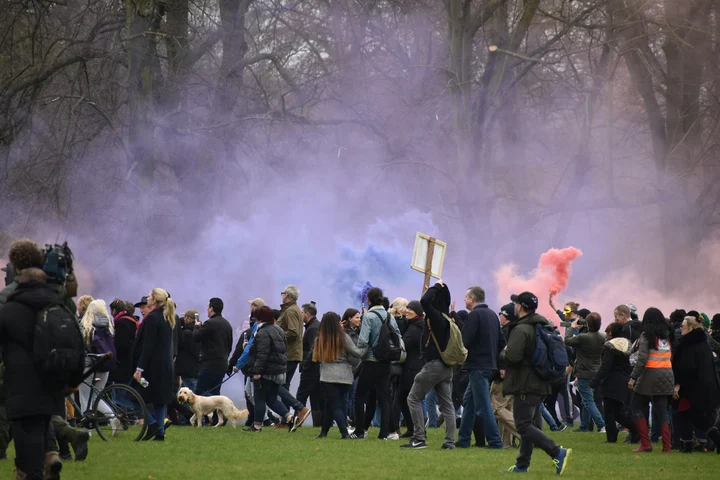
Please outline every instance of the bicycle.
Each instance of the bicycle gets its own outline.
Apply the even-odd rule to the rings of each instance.
[[[93,407],[86,410],[76,402],[73,394],[66,395],[68,400],[75,410],[75,418],[79,427],[91,430],[95,429],[100,437],[105,441],[116,438],[122,433],[128,431],[138,431],[133,441],[140,441],[145,434],[148,427],[148,408],[139,393],[127,385],[114,383],[100,390],[95,386],[99,381],[98,377],[88,381],[102,365],[111,358],[112,353],[100,354],[88,354],[88,358],[92,361],[90,368],[84,372],[82,383],[90,387],[90,393],[87,405]]]

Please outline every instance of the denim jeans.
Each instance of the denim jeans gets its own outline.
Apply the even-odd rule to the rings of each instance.
[[[201,368],[197,381],[195,394],[203,396],[209,396],[220,395],[221,388],[221,384],[225,375],[225,372],[218,372]]]
[[[347,422],[347,410],[348,392],[352,386],[348,384],[324,383],[323,381],[321,384],[326,396],[326,401],[324,406],[323,421],[321,433],[327,434],[332,426],[334,420],[340,430],[342,437],[348,437]]]
[[[425,398],[428,428],[438,428],[438,418],[437,401],[437,397],[434,389],[431,389],[428,393]]]
[[[157,435],[164,435],[165,427],[165,419],[167,415],[167,405],[162,405],[148,404],[148,424],[157,423],[160,428]]]
[[[481,417],[484,432],[489,448],[504,448],[490,398],[490,382],[494,372],[490,370],[469,370],[468,374],[469,382],[463,398],[463,410],[458,439],[458,444],[465,447],[469,447],[471,443],[471,437],[475,423],[476,415]]]
[[[594,422],[598,429],[600,430],[605,427],[605,422],[595,402],[594,390],[589,386],[591,379],[578,379],[578,388],[583,404],[584,410]]]
[[[433,360],[426,363],[416,376],[408,398],[408,404],[414,427],[413,441],[426,441],[426,430],[423,422],[422,401],[430,390],[434,389],[445,421],[446,436],[445,443],[454,446],[456,429],[455,412],[451,392],[453,371],[440,360]]]
[[[282,385],[281,385],[278,392],[278,396],[287,409],[293,408],[297,412],[298,412],[306,407],[301,403]]]
[[[261,427],[265,416],[265,411],[267,407],[276,412],[284,420],[288,415],[288,411],[282,402],[278,398],[278,392],[281,387],[280,385],[262,377],[254,383],[254,407],[255,413],[254,424]]]
[[[541,403],[540,408],[541,414],[546,423],[550,426],[551,431],[555,431],[558,430],[558,426],[553,417],[544,404],[545,403]]]
[[[184,387],[189,389],[194,393],[196,393],[196,391],[198,380],[197,378],[183,377],[181,377],[181,387]]]

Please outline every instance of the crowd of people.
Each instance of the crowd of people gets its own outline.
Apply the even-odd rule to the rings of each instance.
[[[308,421],[320,429],[317,438],[327,438],[336,425],[343,440],[364,440],[375,425],[379,441],[401,440],[402,450],[427,449],[427,428],[446,427],[442,449],[481,447],[489,449],[519,448],[517,459],[509,472],[527,472],[535,446],[549,455],[557,475],[564,473],[572,451],[556,444],[543,430],[543,421],[554,432],[576,427],[575,432],[603,432],[608,443],[618,442],[620,430],[627,431],[626,443],[638,445],[633,452],[650,452],[660,439],[663,453],[720,451],[718,356],[720,352],[720,316],[676,309],[668,318],[657,308],[648,308],[641,317],[633,304],[620,304],[602,333],[602,316],[571,301],[556,310],[553,295],[548,299],[565,331],[564,339],[554,322],[538,314],[539,300],[533,292],[520,292],[496,312],[488,306],[483,288],[474,286],[465,290],[464,309],[456,309],[448,287],[442,280],[427,288],[420,300],[395,299],[391,303],[380,288],[371,288],[361,309],[348,308],[342,315],[328,310],[319,319],[316,302],[299,303],[300,289],[292,284],[283,290],[276,310],[260,298],[250,300],[250,325],[234,342],[232,325],[223,317],[224,303],[220,298],[210,298],[205,315],[192,308],[179,315],[169,292],[155,287],[137,303],[115,298],[111,303],[85,295],[73,301],[77,289],[71,274],[59,279],[47,274],[46,258],[38,245],[24,238],[13,243],[9,252],[11,280],[0,294],[0,345],[3,363],[0,369],[0,457],[5,458],[11,433],[15,446],[16,478],[59,478],[63,459],[84,460],[88,454],[88,431],[75,425],[65,395],[76,394],[82,410],[89,408],[90,389],[76,373],[62,385],[46,382],[36,358],[37,317],[54,305],[71,314],[82,337],[84,369],[93,365],[94,355],[112,352],[112,361],[97,370],[96,389],[110,382],[130,385],[139,392],[150,410],[145,440],[164,441],[168,426],[187,424],[192,412],[176,398],[181,386],[200,396],[220,395],[223,384],[236,375],[244,378],[245,402],[250,413],[244,431],[258,434],[269,427],[295,431]],[[299,372],[299,386],[293,396],[290,382]],[[217,417],[198,420],[216,425]]]

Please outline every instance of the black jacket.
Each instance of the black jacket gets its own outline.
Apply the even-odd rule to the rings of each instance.
[[[175,376],[191,378],[198,378],[200,369],[200,344],[193,340],[193,333],[196,325],[192,322],[181,327],[177,356],[175,360]]]
[[[138,322],[133,318],[128,316],[124,313],[114,321],[114,340],[117,357],[117,361],[116,368],[111,371],[109,377],[109,381],[127,384],[131,379],[134,372],[133,367],[133,349],[138,328]]]
[[[423,352],[423,356],[426,361],[441,360],[440,354],[435,343],[429,334],[429,327],[431,328],[434,336],[441,350],[444,351],[448,346],[450,326],[444,315],[449,315],[449,308],[451,300],[450,292],[447,286],[443,286],[436,284],[428,289],[422,297],[421,302],[422,307],[426,315],[423,324],[423,333],[422,338]]]
[[[195,328],[193,332],[193,340],[200,343],[201,347],[201,369],[224,373],[228,371],[228,359],[231,354],[233,346],[233,331],[229,322],[220,315],[216,314],[200,326]]]
[[[626,403],[628,396],[628,384],[632,370],[629,360],[629,356],[631,344],[628,339],[622,337],[606,341],[602,354],[602,364],[599,370],[590,383],[591,388],[600,388],[602,398],[609,398],[618,401],[622,403]]]
[[[408,319],[404,316],[396,316],[398,317],[394,317],[396,321],[396,323],[400,332],[401,336],[405,336],[404,335],[408,327],[409,323]]]
[[[574,374],[579,379],[593,379],[601,366],[603,350],[605,346],[605,337],[599,332],[587,332],[577,335],[573,335],[573,329],[569,327],[566,331],[565,342],[566,346],[574,348],[575,354]]]
[[[5,370],[4,383],[6,398],[7,415],[10,420],[37,415],[62,415],[64,411],[64,389],[57,390],[49,389],[42,372],[38,370],[33,359],[33,349],[34,331],[37,315],[42,309],[51,304],[63,304],[62,299],[53,286],[32,281],[18,284],[17,288],[9,295],[7,303],[0,310],[0,343],[2,347]]]
[[[473,308],[464,324],[462,331],[463,342],[468,351],[467,359],[463,366],[464,370],[498,370],[498,358],[506,344],[497,315],[484,304],[480,304]]]
[[[531,314],[520,319],[511,331],[507,347],[501,354],[501,359],[506,363],[506,372],[503,387],[504,395],[533,394],[545,396],[551,394],[551,386],[550,381],[541,378],[530,364],[536,341],[535,328],[538,323],[549,325],[548,319],[536,314]]]
[[[406,350],[406,359],[403,368],[403,372],[401,378],[401,383],[403,387],[409,391],[413,384],[415,376],[421,371],[424,363],[422,352],[423,321],[422,317],[418,317],[412,320],[408,320],[407,327],[403,339]]]
[[[134,365],[133,371],[137,368],[143,369],[142,375],[150,384],[145,388],[133,381],[132,387],[139,392],[146,403],[161,405],[171,404],[174,400],[173,387],[173,329],[164,318],[162,309],[155,309],[144,318],[137,335],[133,351]]]
[[[712,411],[720,405],[720,389],[714,366],[712,353],[707,341],[707,334],[701,329],[697,329],[688,333],[679,340],[673,353],[672,362],[675,383],[680,385],[679,395],[688,399],[692,407],[698,409],[706,411]]]
[[[638,320],[631,320],[624,324],[622,332],[624,338],[630,340],[632,346],[639,338],[642,332],[642,323]]]
[[[250,349],[249,359],[243,371],[248,375],[275,375],[286,373],[287,369],[287,342],[283,329],[274,324],[261,324],[258,329]]]
[[[320,376],[319,363],[313,362],[312,357],[315,341],[317,337],[320,325],[320,323],[316,318],[314,318],[304,325],[305,329],[303,337],[303,360],[300,366],[300,371],[303,376]]]

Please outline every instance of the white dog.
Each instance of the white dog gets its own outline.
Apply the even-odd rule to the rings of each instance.
[[[190,420],[191,425],[201,427],[203,417],[211,414],[216,410],[218,415],[218,427],[224,423],[224,418],[227,418],[235,429],[236,422],[246,420],[248,416],[248,410],[238,410],[227,396],[212,396],[208,397],[195,395],[190,389],[183,387],[178,392],[177,398],[180,403],[189,403],[194,414]]]

